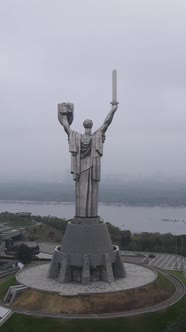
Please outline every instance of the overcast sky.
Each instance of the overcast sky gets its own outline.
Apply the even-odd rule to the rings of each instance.
[[[83,132],[82,121],[90,117],[94,123],[94,131],[100,126],[110,109],[111,93],[111,72],[115,67],[118,71],[118,92],[119,108],[107,133],[102,162],[102,174],[118,174],[137,176],[141,175],[168,176],[184,175],[186,167],[186,0],[49,0],[8,0],[0,2],[0,154],[0,180],[7,180],[24,178],[31,179],[62,180],[64,175],[70,172],[70,159],[66,134],[57,119],[57,103],[68,101],[75,103],[75,113],[72,129]]]

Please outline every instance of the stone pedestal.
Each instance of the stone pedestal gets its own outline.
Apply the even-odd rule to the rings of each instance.
[[[107,282],[112,282],[117,278],[124,278],[126,275],[125,269],[122,261],[119,249],[117,246],[113,246],[110,237],[106,223],[101,222],[99,217],[93,218],[83,218],[75,217],[73,222],[68,223],[61,246],[56,247],[52,258],[48,272],[48,278],[54,278],[61,282],[79,282],[83,284],[88,284],[92,281],[96,281],[103,280]]]

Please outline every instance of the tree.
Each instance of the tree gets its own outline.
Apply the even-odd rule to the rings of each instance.
[[[28,264],[31,260],[32,258],[33,252],[32,248],[28,247],[26,244],[22,244],[16,248],[16,256],[19,261],[24,264]]]
[[[55,234],[55,232],[51,230],[48,232],[48,237],[51,239],[53,239]]]
[[[126,249],[128,249],[128,246],[131,240],[131,234],[130,230],[124,230],[126,231],[121,231],[121,233],[120,244],[121,248]]]

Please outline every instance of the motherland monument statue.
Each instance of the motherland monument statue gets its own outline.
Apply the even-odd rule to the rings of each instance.
[[[126,273],[121,258],[120,252],[118,246],[113,246],[108,232],[107,225],[102,222],[98,214],[98,206],[99,184],[101,177],[101,158],[103,155],[103,146],[105,139],[105,133],[112,121],[115,113],[118,107],[117,94],[117,71],[113,69],[112,76],[112,96],[111,109],[101,127],[92,133],[93,121],[88,119],[83,122],[85,130],[83,135],[71,129],[70,125],[72,124],[74,116],[74,105],[71,103],[64,103],[58,104],[58,119],[68,136],[69,150],[71,154],[71,170],[75,184],[75,216],[73,221],[69,222],[62,242],[62,245],[56,248],[49,268],[48,277],[55,278],[62,282],[74,281],[86,284],[92,281],[103,280],[111,283],[116,278],[120,278],[125,277]]]
[[[98,204],[99,182],[101,178],[101,158],[103,155],[103,146],[105,139],[105,133],[111,123],[118,106],[118,102],[116,100],[116,95],[115,98],[111,103],[112,107],[103,124],[99,129],[92,133],[93,121],[88,119],[83,122],[85,130],[84,135],[70,129],[70,124],[73,118],[73,104],[67,103],[58,104],[58,118],[68,136],[69,147],[69,151],[71,154],[71,172],[75,181],[76,216],[81,217],[98,217]]]

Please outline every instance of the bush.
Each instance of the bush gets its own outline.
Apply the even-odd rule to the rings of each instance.
[[[24,244],[22,244],[16,248],[16,256],[19,261],[24,264],[26,264],[30,263],[31,260],[33,255],[33,251],[31,247],[30,249],[27,245]]]

